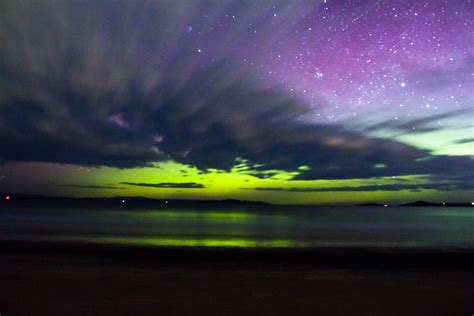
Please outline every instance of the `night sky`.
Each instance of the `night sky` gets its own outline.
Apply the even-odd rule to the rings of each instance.
[[[470,202],[474,197],[474,1],[344,1],[340,0],[312,1],[179,1],[18,1],[0,1],[0,192],[82,197],[141,196],[161,198],[214,199],[232,198],[280,203],[399,203],[417,200]]]

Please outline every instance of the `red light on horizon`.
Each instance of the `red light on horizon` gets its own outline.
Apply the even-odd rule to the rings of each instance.
[[[9,195],[5,196],[6,201],[7,200],[10,200],[11,196],[10,198],[10,195]]]

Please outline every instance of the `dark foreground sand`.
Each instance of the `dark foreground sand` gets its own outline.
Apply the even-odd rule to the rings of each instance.
[[[2,316],[21,315],[272,315],[474,315],[474,274],[472,253],[440,253],[434,252],[412,253],[339,250],[311,251],[243,251],[229,250],[143,249],[112,247],[92,247],[88,245],[42,245],[0,243],[2,248],[0,268],[0,312]]]

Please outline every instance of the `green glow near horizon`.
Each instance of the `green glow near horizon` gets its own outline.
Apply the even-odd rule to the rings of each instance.
[[[0,165],[0,191],[61,196],[86,197],[146,197],[162,199],[235,199],[255,201],[262,201],[278,204],[344,204],[375,203],[392,204],[423,200],[438,202],[472,202],[472,190],[442,191],[432,189],[384,191],[380,190],[357,191],[356,187],[405,184],[414,185],[440,183],[439,179],[434,180],[430,175],[410,175],[361,179],[325,180],[297,181],[290,180],[300,173],[310,169],[307,165],[299,166],[292,171],[272,170],[259,171],[265,178],[255,177],[255,168],[264,168],[264,165],[250,165],[249,161],[237,156],[232,170],[226,171],[213,169],[203,172],[194,167],[170,161],[166,162],[157,162],[148,167],[122,169],[107,167],[88,167],[75,165],[34,162],[19,162]],[[424,131],[416,126],[414,130],[383,129],[369,134],[370,136],[391,139],[422,149],[426,149],[433,155],[458,155],[474,157],[474,143],[469,141],[473,135],[471,118],[467,115],[462,117],[448,118],[438,122],[432,122],[437,128]],[[163,188],[129,185],[122,182],[153,184],[165,182],[172,183],[200,183],[206,188]],[[284,191],[293,188],[325,188],[326,192],[300,192]],[[282,191],[251,190],[252,188],[282,188]],[[355,191],[336,191],[341,187],[354,187]],[[373,168],[386,168],[384,164],[376,164]],[[363,122],[362,126],[369,126],[375,122]],[[327,190],[334,187],[335,191]]]
[[[269,202],[276,204],[338,204],[383,203],[391,204],[409,202],[416,200],[428,200],[436,202],[470,202],[472,198],[472,191],[442,191],[431,189],[412,191],[408,190],[386,191],[379,190],[365,191],[337,191],[337,187],[351,187],[405,184],[414,185],[433,183],[429,175],[411,175],[362,179],[296,181],[290,180],[301,172],[308,170],[310,166],[300,166],[293,171],[271,170],[259,171],[265,178],[255,177],[255,167],[264,167],[264,165],[250,165],[248,160],[238,157],[234,166],[229,172],[211,169],[204,173],[194,167],[169,161],[156,163],[149,167],[122,169],[107,167],[88,167],[72,165],[34,162],[28,163],[10,163],[0,166],[1,173],[4,177],[0,184],[1,191],[37,194],[82,197],[146,197],[162,199],[234,199]],[[431,132],[414,132],[385,129],[372,133],[371,136],[391,139],[422,149],[426,149],[433,155],[463,155],[474,156],[474,143],[462,141],[472,137],[472,122],[467,122],[465,117],[462,125],[456,119],[447,119],[432,124],[442,124],[443,128],[439,128]],[[162,188],[129,185],[121,182],[151,184],[164,182],[175,183],[186,183],[193,182],[201,184],[206,188]],[[301,192],[253,190],[250,188],[279,188],[284,189],[297,188],[335,188],[336,191],[314,192]],[[385,168],[384,164],[376,164],[373,168]]]
[[[297,181],[290,180],[297,172],[272,171],[270,178],[262,179],[251,175],[249,171],[234,167],[230,172],[213,171],[208,173],[202,173],[193,167],[172,162],[161,162],[151,167],[124,169],[105,167],[89,168],[72,165],[41,163],[12,163],[2,166],[2,173],[6,175],[5,179],[14,178],[14,182],[4,181],[0,183],[0,188],[18,189],[20,193],[83,197],[112,197],[116,196],[127,197],[141,196],[153,198],[178,199],[234,199],[262,201],[278,204],[351,204],[373,202],[386,203],[390,204],[417,200],[446,201],[471,201],[472,191],[448,191],[424,190],[415,192],[407,190],[391,191],[337,191],[315,192],[265,191],[250,190],[245,188],[321,188],[356,187],[369,185],[412,184],[431,183],[430,175],[418,175],[361,179],[327,180]],[[175,183],[192,182],[203,184],[206,188],[166,188],[144,187],[120,184],[122,182],[147,183],[174,182]],[[103,188],[81,188],[64,186],[69,184],[88,186],[106,186]],[[10,171],[16,177],[8,177]],[[307,167],[301,166],[300,170]]]

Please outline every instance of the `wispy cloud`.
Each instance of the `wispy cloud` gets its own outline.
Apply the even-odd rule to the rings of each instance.
[[[404,190],[417,191],[430,189],[443,191],[462,190],[469,190],[474,189],[474,181],[453,181],[455,182],[437,183],[413,184],[397,184],[377,185],[355,186],[325,187],[324,188],[298,187],[285,188],[281,187],[266,187],[244,188],[239,188],[245,190],[269,191],[284,192],[294,192],[298,193],[311,192],[361,192],[365,191],[369,192],[374,191],[397,191]]]
[[[461,139],[454,142],[454,143],[459,144],[461,144],[474,143],[474,138],[463,138],[465,139]]]
[[[397,131],[401,134],[410,133],[410,134],[419,133],[424,133],[438,131],[445,128],[437,123],[437,122],[449,119],[453,119],[468,115],[474,115],[474,109],[461,109],[459,110],[451,111],[443,113],[410,120],[388,120],[360,127],[358,128],[366,132],[371,132],[383,130],[392,130]]]
[[[414,82],[418,82],[418,88],[426,90],[437,90],[441,89],[457,84],[457,82],[467,82],[472,80],[472,75],[474,72],[474,58],[470,57],[472,58],[467,58],[457,65],[457,67],[438,69],[425,69],[414,72],[410,79]]]
[[[202,184],[194,182],[178,183],[171,182],[153,183],[145,183],[125,182],[120,182],[120,184],[143,187],[164,188],[186,189],[197,189],[204,188],[206,187]]]
[[[466,157],[434,156],[428,151],[393,140],[368,137],[366,131],[349,131],[343,126],[303,122],[301,118],[310,113],[310,106],[286,89],[271,88],[237,59],[228,58],[237,46],[256,47],[248,41],[249,25],[260,25],[256,39],[260,46],[274,39],[274,27],[271,16],[285,17],[285,24],[297,23],[309,8],[314,8],[314,1],[294,1],[291,6],[276,5],[281,1],[218,1],[205,22],[197,9],[208,3],[197,1],[167,1],[39,2],[34,5],[24,5],[18,1],[5,1],[0,12],[0,72],[0,141],[6,150],[0,151],[0,162],[35,161],[126,168],[151,166],[153,162],[170,160],[195,167],[204,173],[211,168],[230,171],[239,156],[248,160],[248,172],[257,177],[268,177],[268,170],[299,171],[298,179],[310,180],[319,179],[362,178],[414,174],[472,174],[474,162]],[[226,24],[226,31],[212,36],[206,46],[213,54],[202,51],[200,39],[211,25],[219,25],[229,8],[238,9],[240,23]],[[201,188],[203,184],[143,183],[122,183],[129,185],[156,187]],[[393,128],[405,130],[415,123],[420,130],[432,129],[427,122],[432,118],[397,125]],[[316,102],[315,107],[324,106],[323,102]],[[308,166],[308,170],[297,170],[301,166]],[[268,20],[261,21],[261,16],[270,16]],[[373,168],[383,164],[387,168]],[[201,32],[202,36],[189,36]]]

